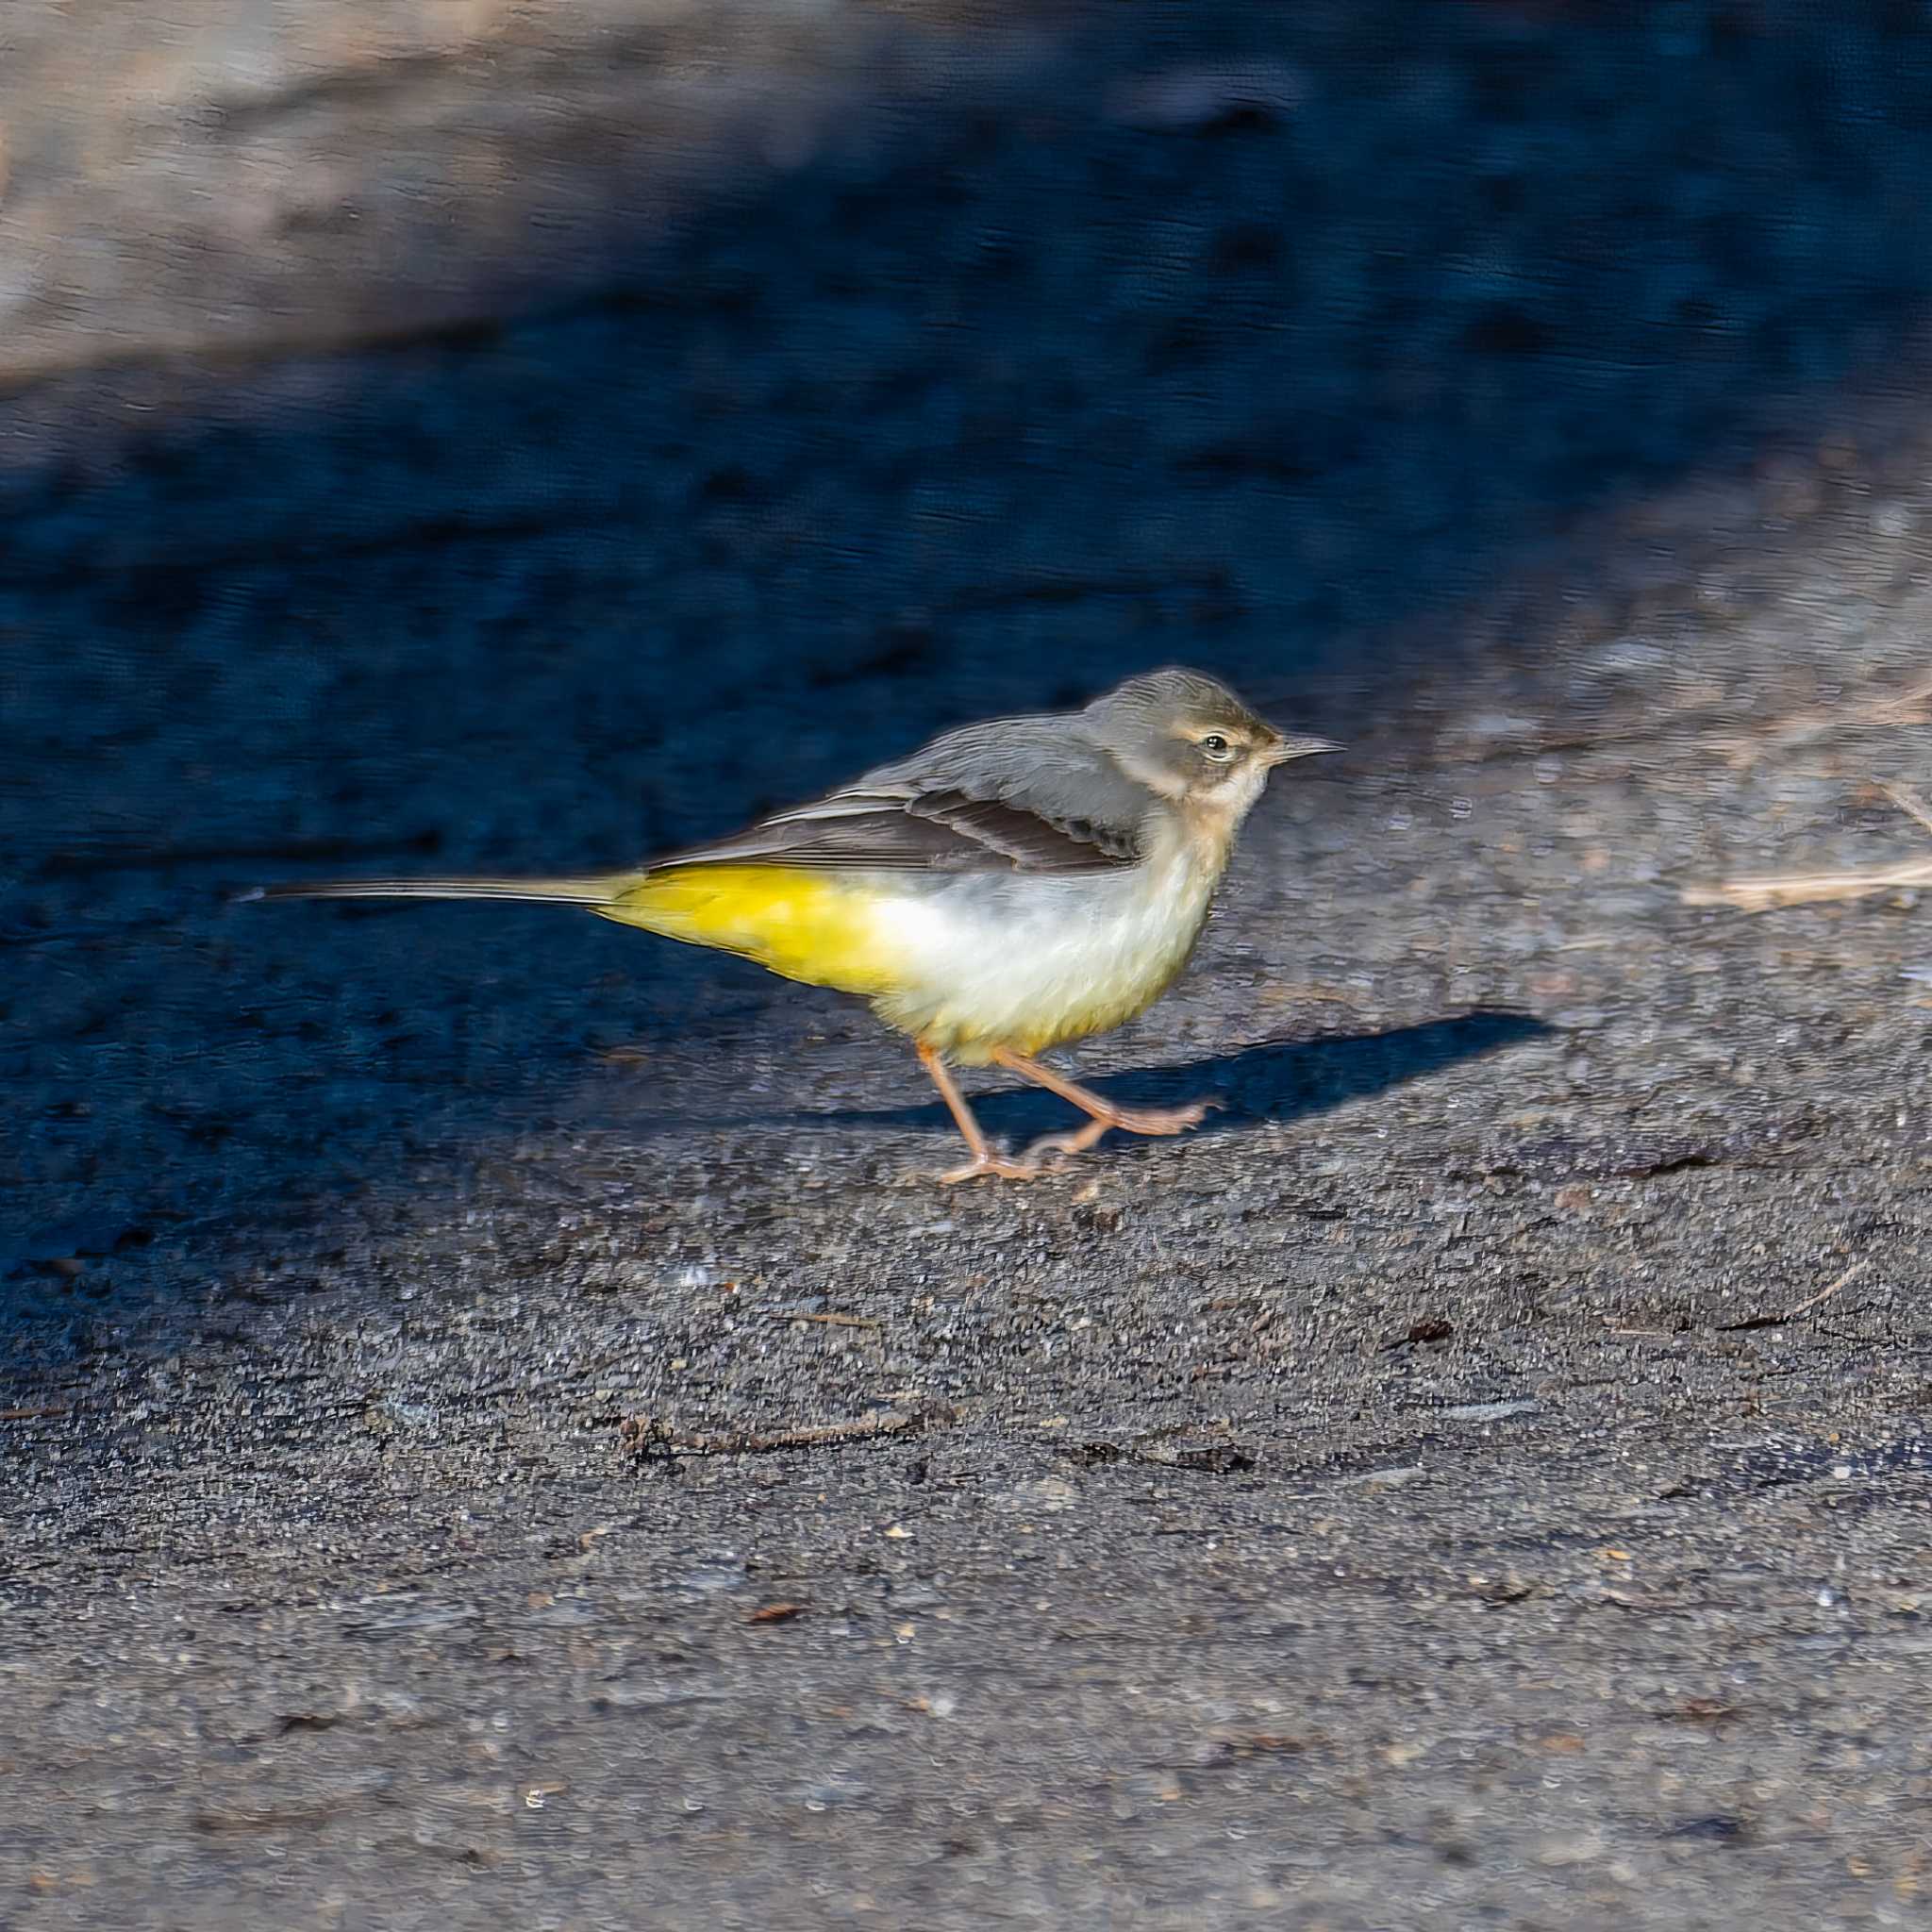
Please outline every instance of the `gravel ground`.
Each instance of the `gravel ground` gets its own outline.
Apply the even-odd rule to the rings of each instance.
[[[3,1274],[0,1923],[39,1927],[906,1926],[1669,1927],[1918,1924],[1932,1894],[1932,947],[1912,889],[1751,917],[1681,897],[1726,875],[1925,860],[1927,834],[1887,787],[1931,789],[1932,426],[1924,407],[1932,30],[1911,8],[1369,5],[1030,15],[1024,61],[966,65],[887,138],[760,161],[491,320],[357,348],[382,261],[329,256],[336,346],[238,368],[155,332],[0,405],[0,689],[14,756],[0,765]],[[1184,1142],[1117,1145],[1033,1188],[939,1189],[956,1145],[909,1054],[858,1009],[741,967],[541,908],[232,906],[259,878],[353,869],[580,869],[712,833],[976,713],[1062,701],[1162,659],[1196,662],[1351,752],[1276,780],[1191,977],[1144,1021],[1079,1056],[1116,1094],[1221,1105]],[[1017,1139],[1059,1120],[1054,1102],[979,1080],[988,1127]],[[501,292],[495,232],[436,287]]]

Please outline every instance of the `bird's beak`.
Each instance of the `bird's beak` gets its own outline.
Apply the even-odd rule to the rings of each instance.
[[[1272,766],[1311,755],[1341,752],[1346,748],[1337,742],[1313,735],[1286,735],[1279,738],[1268,751],[1268,762]]]

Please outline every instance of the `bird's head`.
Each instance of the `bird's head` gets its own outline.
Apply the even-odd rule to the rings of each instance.
[[[1132,678],[1087,706],[1085,715],[1095,738],[1129,775],[1183,808],[1237,825],[1257,801],[1274,766],[1305,756],[1341,749],[1323,738],[1285,733],[1265,722],[1218,681],[1197,672],[1172,667]]]

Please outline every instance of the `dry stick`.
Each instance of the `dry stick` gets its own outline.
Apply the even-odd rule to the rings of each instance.
[[[850,1444],[920,1431],[951,1420],[951,1411],[938,1407],[910,1412],[884,1413],[845,1422],[770,1432],[736,1432],[714,1436],[693,1436],[675,1433],[668,1423],[653,1418],[630,1418],[620,1425],[620,1440],[635,1453],[646,1453],[655,1447],[693,1455],[740,1455]]]
[[[1753,732],[1736,732],[1714,741],[1734,770],[1743,770],[1774,749],[1793,749],[1839,730],[1903,721],[1911,711],[1932,703],[1932,677],[1926,677],[1896,692],[1879,694],[1830,709],[1810,709],[1769,721]]]
[[[1888,890],[1932,885],[1932,859],[1918,859],[1839,873],[1740,877],[1707,887],[1687,887],[1680,891],[1680,902],[1695,906],[1729,905],[1749,913],[1795,905],[1857,899]],[[1927,830],[1932,832],[1932,812],[1907,789],[1888,782],[1881,785],[1891,800]]]
[[[1932,858],[1848,872],[1736,878],[1709,887],[1686,887],[1680,892],[1681,903],[1692,906],[1729,906],[1749,913],[1799,905],[1851,900],[1887,891],[1932,885]]]
[[[1809,1299],[1781,1313],[1756,1316],[1738,1322],[1720,1325],[1722,1332],[1735,1332],[1784,1324],[1819,1307],[1870,1269],[1873,1264],[1869,1258],[1861,1258],[1849,1266],[1826,1288]]]
[[[880,1320],[839,1312],[815,1312],[782,1310],[767,1310],[767,1320],[774,1322],[799,1322],[857,1328],[878,1329],[884,1325]]]
[[[1913,792],[1906,787],[1893,781],[1880,781],[1880,788],[1892,801],[1928,831],[1932,833],[1932,810]]]

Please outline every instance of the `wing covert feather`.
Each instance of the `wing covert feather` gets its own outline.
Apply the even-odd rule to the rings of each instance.
[[[1141,831],[1156,800],[1070,717],[994,720],[948,734],[906,759],[878,767],[823,799],[771,815],[740,834],[655,861],[654,867],[760,861],[810,868],[852,867],[932,872],[1009,871],[1061,874],[1109,871],[1134,863],[1141,855]]]

